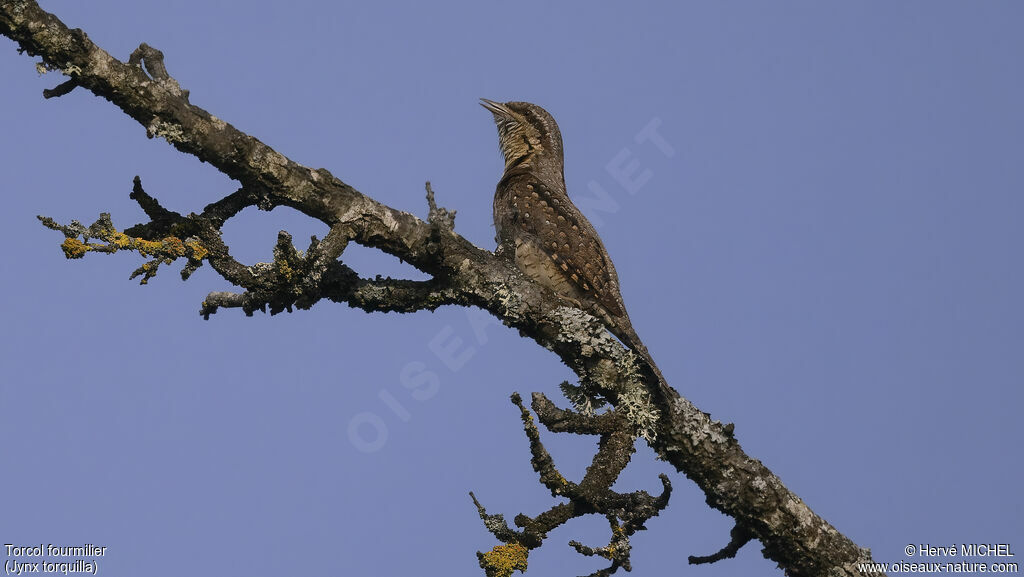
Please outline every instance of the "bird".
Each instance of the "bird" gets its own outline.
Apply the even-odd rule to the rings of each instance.
[[[633,328],[622,297],[617,273],[607,250],[593,226],[569,198],[565,185],[563,147],[561,133],[552,115],[536,104],[514,101],[502,103],[481,98],[481,105],[493,114],[505,163],[504,172],[496,188],[493,209],[498,254],[511,258],[524,275],[552,291],[561,298],[599,318],[613,335],[642,358],[660,381],[660,388],[665,395],[667,384],[647,349]]]

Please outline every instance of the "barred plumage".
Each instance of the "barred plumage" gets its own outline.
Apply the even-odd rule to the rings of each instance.
[[[643,357],[660,380],[665,381],[632,326],[621,296],[618,278],[610,257],[592,225],[571,201],[565,188],[561,134],[552,116],[540,106],[524,102],[500,103],[482,99],[482,105],[493,114],[498,129],[500,146],[505,159],[505,171],[496,189],[493,211],[499,251],[510,256],[527,276],[604,321],[609,330],[625,344]]]

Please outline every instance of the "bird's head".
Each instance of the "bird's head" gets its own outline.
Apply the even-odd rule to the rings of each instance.
[[[505,158],[506,170],[525,161],[529,161],[536,158],[552,159],[560,164],[562,160],[562,141],[559,129],[552,116],[540,106],[525,102],[513,102],[501,103],[481,98],[481,105],[492,113],[498,130],[500,147]]]

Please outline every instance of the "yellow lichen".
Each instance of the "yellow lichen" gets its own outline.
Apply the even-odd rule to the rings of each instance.
[[[125,248],[130,246],[132,239],[127,235],[120,232],[116,232],[110,236],[110,244],[119,248]]]
[[[102,214],[100,219],[86,230],[76,223],[74,227],[63,227],[57,224],[52,219],[40,218],[47,227],[62,231],[68,234],[72,232],[83,234],[82,238],[75,237],[65,238],[61,247],[67,259],[80,259],[88,252],[116,253],[121,250],[134,251],[145,257],[156,257],[152,263],[147,263],[137,270],[135,275],[144,274],[143,284],[154,275],[159,264],[171,264],[176,259],[187,255],[190,260],[201,261],[209,255],[209,250],[197,239],[191,237],[186,241],[174,234],[155,241],[129,235],[113,227],[107,214]],[[88,242],[90,238],[97,239],[104,242]]]
[[[505,545],[495,546],[491,551],[482,555],[481,564],[489,577],[510,577],[514,571],[526,572],[527,567],[528,549],[517,542]]]
[[[138,237],[134,239],[136,248],[141,255],[148,256],[158,253],[163,247],[163,243],[156,241],[149,241]]]
[[[164,251],[170,255],[177,257],[183,256],[185,253],[185,249],[184,245],[180,239],[173,236],[165,237],[162,242]]]
[[[191,258],[194,260],[201,260],[207,256],[209,252],[202,244],[197,241],[189,241],[184,244],[192,250],[192,254]]]
[[[67,259],[74,259],[81,258],[92,248],[75,238],[66,238],[61,246],[61,247]]]
[[[294,270],[290,267],[288,263],[284,261],[280,261],[278,264],[278,270],[280,275],[287,281],[291,281],[294,276]]]

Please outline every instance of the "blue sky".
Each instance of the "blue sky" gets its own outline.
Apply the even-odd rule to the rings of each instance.
[[[737,439],[828,521],[883,561],[902,561],[906,544],[1005,543],[1024,551],[1021,447],[1024,362],[1024,276],[1020,264],[1024,212],[1023,7],[1014,2],[842,3],[651,3],[614,5],[474,3],[184,2],[46,2],[42,4],[121,60],[143,41],[165,51],[167,67],[198,105],[309,167],[322,167],[381,202],[425,217],[424,180],[431,180],[441,205],[458,210],[457,232],[492,249],[491,199],[502,165],[492,120],[476,99],[527,100],[546,106],[562,126],[569,193],[587,205],[616,264],[633,322],[673,386],[714,418],[736,424]],[[126,276],[141,263],[130,253],[65,262],[58,234],[40,227],[34,215],[91,222],[103,211],[125,228],[143,217],[128,195],[134,175],[170,209],[193,212],[236,188],[225,176],[155,139],[113,106],[82,90],[46,102],[40,94],[62,78],[36,75],[31,59],[1,39],[0,144],[4,159],[3,292],[0,376],[5,500],[0,529],[2,543],[108,546],[100,567],[105,574],[480,575],[474,552],[494,546],[467,494],[472,489],[492,514],[539,513],[554,503],[534,475],[511,392],[557,394],[557,384],[572,375],[553,355],[478,312],[452,308],[415,315],[369,315],[333,304],[273,317],[222,311],[205,323],[196,313],[206,292],[230,288],[206,267],[183,284],[174,267],[141,288]],[[687,479],[672,473],[676,490],[669,508],[633,539],[634,575],[782,574],[750,544],[733,561],[688,569],[685,556],[709,554],[727,542],[730,525]],[[269,260],[278,229],[301,240],[326,229],[284,208],[272,213],[245,212],[224,229],[234,255],[248,262]],[[606,522],[588,518],[559,529],[531,559],[531,575],[582,575],[602,566],[571,551],[566,542],[606,543]],[[594,452],[594,438],[544,437],[566,476],[579,478]],[[643,446],[618,486],[655,491],[668,467]],[[422,276],[393,259],[356,246],[343,259],[365,275]],[[416,397],[403,384],[404,370],[428,370],[436,377],[436,393]],[[639,184],[630,192],[614,174],[632,162]],[[653,122],[664,146],[636,137]]]

